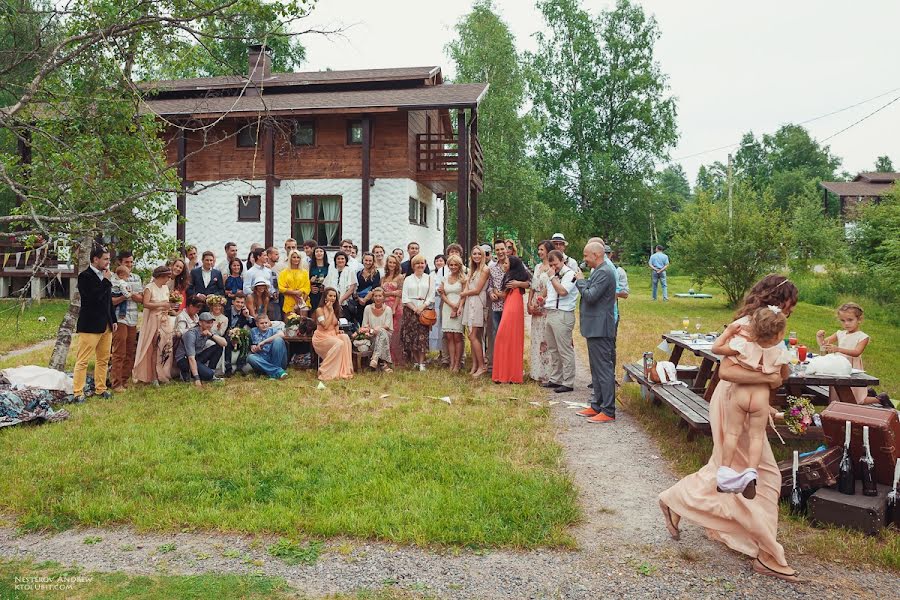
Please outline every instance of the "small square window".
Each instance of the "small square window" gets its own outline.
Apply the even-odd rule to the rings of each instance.
[[[362,139],[363,135],[362,128],[362,120],[353,120],[348,122],[347,139],[347,144],[354,145],[362,144]]]
[[[236,134],[237,146],[243,148],[252,148],[256,146],[258,137],[258,124],[255,122],[249,122],[239,125],[239,128]]]
[[[315,146],[315,123],[312,121],[298,121],[295,125],[292,143],[296,146]]]
[[[259,222],[261,217],[261,196],[257,195],[238,196],[238,222]]]

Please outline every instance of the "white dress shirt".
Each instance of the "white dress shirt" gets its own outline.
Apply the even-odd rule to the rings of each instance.
[[[560,296],[553,284],[552,277],[548,285],[544,308],[550,310],[559,310],[567,312],[573,312],[576,308],[578,293],[575,283],[575,271],[565,266],[560,270],[559,277],[559,282],[566,291],[568,295]]]
[[[402,294],[402,304],[412,304],[418,308],[424,306],[433,305],[435,296],[435,287],[432,282],[431,275],[423,273],[421,277],[411,274],[404,279]]]

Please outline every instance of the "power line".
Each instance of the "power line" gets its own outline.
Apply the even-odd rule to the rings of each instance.
[[[900,100],[900,96],[897,96],[892,100],[846,127],[835,133],[821,140],[821,142],[825,142],[854,127],[889,106]]]
[[[900,86],[892,89],[867,99],[839,109],[796,123],[799,125],[803,125],[826,118],[833,115],[852,109],[897,91],[900,91]],[[671,159],[675,162],[707,154],[740,146],[739,142]],[[900,97],[898,97],[840,131],[820,141],[823,142],[836,136],[872,116],[876,113],[897,101]]]

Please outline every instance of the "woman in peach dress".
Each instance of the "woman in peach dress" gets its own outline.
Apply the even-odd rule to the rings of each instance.
[[[329,381],[335,379],[349,379],[353,378],[352,357],[352,345],[348,336],[340,332],[339,323],[341,316],[341,308],[338,302],[338,292],[333,288],[326,288],[323,293],[322,304],[315,312],[317,328],[312,337],[312,344],[315,351],[321,359],[318,374],[319,381]]]
[[[168,285],[172,271],[169,266],[160,266],[154,270],[152,279],[143,291],[143,316],[132,375],[135,382],[151,383],[155,384],[169,382],[174,353],[173,344],[174,327],[168,312],[179,305],[169,303],[170,291]]]
[[[723,494],[716,491],[716,475],[720,464],[725,435],[730,428],[743,428],[741,423],[726,423],[723,403],[731,401],[735,383],[744,384],[765,383],[775,387],[781,384],[780,373],[769,375],[748,370],[731,361],[721,363],[719,370],[720,380],[711,398],[709,418],[714,445],[709,462],[697,472],[684,478],[658,496],[668,531],[675,540],[679,539],[678,523],[683,517],[705,528],[709,537],[753,558],[754,572],[792,582],[804,582],[787,563],[783,548],[776,540],[778,524],[778,504],[781,487],[781,475],[767,439],[758,469],[757,493],[755,499],[747,499],[739,494]],[[797,301],[798,289],[786,278],[779,275],[768,275],[757,283],[748,294],[735,322],[744,324],[756,309],[770,305],[778,306],[789,317]],[[732,467],[740,471],[748,466],[749,437],[744,433],[739,439]]]

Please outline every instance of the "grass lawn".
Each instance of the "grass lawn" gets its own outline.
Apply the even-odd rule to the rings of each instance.
[[[281,579],[254,575],[216,575],[176,576],[168,575],[134,576],[117,573],[86,573],[75,567],[64,567],[55,562],[0,561],[0,599],[21,599],[82,600],[93,599],[114,600],[165,600],[176,598],[183,600],[205,600],[209,598],[220,600],[280,600],[308,598],[305,594],[300,594]],[[423,596],[395,588],[388,587],[377,590],[360,591],[352,595],[327,596],[333,600],[409,600]],[[60,585],[59,589],[33,590],[27,585]],[[30,578],[41,578],[34,584]]]
[[[391,376],[368,373],[347,383],[330,383],[326,391],[317,391],[313,372],[293,372],[286,382],[237,378],[199,390],[176,383],[159,388],[141,387],[105,402],[98,399],[68,408],[73,418],[59,425],[15,428],[0,434],[0,470],[18,475],[0,481],[0,510],[17,515],[19,526],[29,530],[126,523],[145,530],[179,530],[187,528],[243,532],[271,532],[293,537],[346,535],[420,544],[522,547],[575,545],[565,528],[579,518],[575,488],[561,468],[561,448],[554,439],[548,409],[537,409],[527,402],[542,394],[538,386],[500,386],[437,370],[424,373],[398,372]],[[452,398],[452,406],[427,396]]]
[[[23,303],[17,300],[5,300],[0,300],[0,353],[29,346],[44,340],[54,339],[58,328],[63,316],[68,308],[69,302],[65,300],[44,300],[39,303],[30,301]],[[41,316],[45,317],[45,322],[38,321]]]
[[[657,360],[665,358],[664,353],[655,348],[663,331],[681,328],[681,317],[688,316],[693,322],[699,317],[706,331],[719,330],[730,321],[734,312],[724,306],[724,297],[718,288],[707,286],[703,291],[715,295],[712,300],[679,299],[674,297],[667,303],[651,301],[649,275],[637,273],[638,268],[629,269],[631,296],[620,304],[621,320],[618,337],[618,374],[623,363],[638,361],[644,351],[655,350]],[[791,557],[808,554],[825,561],[839,560],[847,564],[872,565],[900,571],[900,532],[885,530],[878,536],[868,537],[856,532],[834,528],[813,528],[806,519],[789,516],[784,509],[780,523],[779,538]],[[624,408],[637,419],[658,442],[664,455],[679,475],[686,475],[697,470],[708,461],[712,447],[711,437],[701,436],[689,441],[685,430],[678,428],[679,417],[666,406],[655,406],[640,397],[638,386],[629,384],[621,388],[619,399]],[[900,351],[894,343],[900,339],[900,328],[868,319],[862,327],[873,338],[863,355],[867,371],[879,377],[883,387],[895,400],[900,394],[900,376],[894,367],[900,359]],[[791,330],[796,330],[802,343],[815,342],[814,334],[819,328],[831,332],[837,328],[833,310],[801,303],[788,321]],[[775,440],[772,447],[777,459],[789,458],[794,448],[811,449],[819,444],[808,442],[791,442],[785,447]],[[691,287],[689,277],[669,277],[670,296],[677,292],[685,292]],[[684,361],[695,358],[685,352]]]

